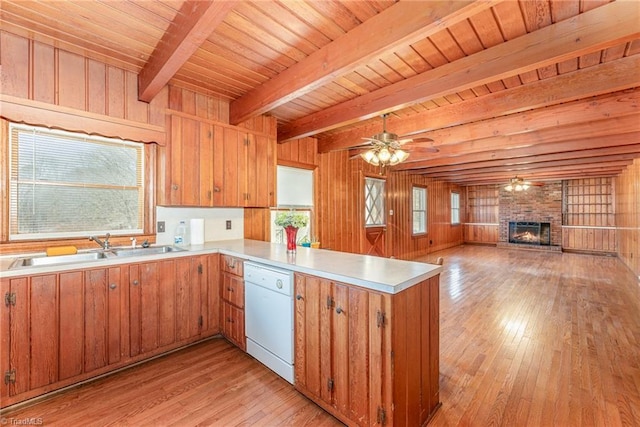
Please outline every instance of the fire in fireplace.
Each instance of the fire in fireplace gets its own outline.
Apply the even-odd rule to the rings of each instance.
[[[546,222],[521,222],[509,221],[509,243],[539,245],[550,245],[550,223]]]

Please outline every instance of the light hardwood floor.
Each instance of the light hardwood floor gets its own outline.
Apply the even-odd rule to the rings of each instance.
[[[444,256],[444,269],[441,279],[441,326],[440,395],[442,406],[431,421],[430,426],[625,426],[640,426],[640,287],[636,278],[615,258],[582,255],[524,251],[478,246],[463,246],[432,254],[422,260],[433,261],[439,256]],[[140,426],[189,426],[202,425],[225,426],[336,426],[341,424],[295,391],[292,386],[222,339],[215,339],[68,391],[35,405],[1,415],[6,420],[41,419],[44,425],[85,426],[127,425]]]

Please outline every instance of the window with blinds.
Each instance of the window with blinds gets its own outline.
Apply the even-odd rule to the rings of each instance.
[[[10,187],[9,196],[10,218],[9,231],[11,240],[80,237],[106,234],[129,234],[142,233],[144,208],[144,144],[17,124],[10,124]]]
[[[413,223],[412,231],[414,235],[427,233],[427,188],[414,186],[412,189],[412,225]]]

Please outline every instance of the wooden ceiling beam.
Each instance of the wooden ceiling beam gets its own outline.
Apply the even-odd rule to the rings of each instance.
[[[388,117],[387,121],[389,129],[400,135],[414,134],[433,139],[435,144],[446,144],[495,136],[507,135],[546,128],[628,115],[638,115],[640,110],[640,87],[592,96],[592,91],[607,92],[613,81],[611,74],[614,67],[613,62],[578,71],[571,75],[564,75],[539,81],[531,85],[521,86],[504,91],[403,118]],[[380,131],[380,123],[375,123],[366,127],[353,128],[343,132],[332,134],[318,141],[319,152],[326,152],[349,147],[361,141],[363,136],[370,136]],[[424,130],[460,121],[460,111],[464,111],[463,119],[469,123],[432,130]],[[633,72],[626,75],[633,78],[626,80],[624,84],[640,86],[640,77]],[[507,113],[527,107],[523,99],[538,107],[547,107],[510,114]],[[624,68],[628,70],[640,67],[640,59],[634,58],[633,64]],[[557,104],[547,106],[549,92],[558,97],[552,101]],[[564,87],[562,92],[554,91],[553,87]],[[576,81],[585,82],[577,88]],[[580,98],[567,103],[567,99]]]
[[[465,0],[453,2],[430,2],[427,8],[423,2],[398,2],[343,35],[244,95],[230,104],[230,124],[237,124],[250,118],[267,112],[281,105],[306,94],[332,81],[337,77],[364,65],[383,54],[400,46],[412,44],[495,5],[498,1],[490,1],[482,2]]]
[[[186,0],[180,9],[169,28],[155,48],[148,61],[139,74],[139,99],[149,103],[161,90],[223,20],[239,1],[234,0]]]
[[[637,5],[633,2],[613,2],[574,17],[557,23],[433,69],[299,119],[283,126],[279,131],[279,142],[311,135],[374,117],[383,113],[394,111],[441,96],[466,90],[515,75],[524,73],[633,40],[640,36],[640,28],[637,24]]]
[[[469,182],[490,181],[501,181],[505,182],[517,175],[523,178],[527,181],[532,181],[540,179],[552,179],[560,177],[566,177],[570,176],[579,178],[585,176],[593,175],[606,176],[615,176],[625,169],[627,165],[619,165],[609,167],[605,166],[601,167],[585,168],[574,168],[541,170],[529,172],[525,174],[520,174],[504,172],[497,172],[493,174],[482,174],[461,176],[459,175],[454,175],[447,177],[440,177],[436,178],[432,177],[427,174],[418,174],[425,177],[432,178],[444,181],[455,182]]]
[[[558,130],[552,129],[538,132],[534,134],[516,135],[509,137],[488,138],[481,140],[440,147],[440,152],[429,155],[428,159],[420,161],[408,161],[395,166],[393,170],[406,170],[446,164],[446,160],[437,163],[440,159],[450,159],[451,163],[456,163],[456,157],[475,154],[482,155],[485,160],[525,157],[539,155],[618,146],[631,145],[640,143],[640,120],[630,120],[626,123],[629,127],[625,130],[612,127],[609,133],[605,133],[604,128],[591,127],[597,134],[578,133],[571,136],[567,132],[563,138]],[[608,121],[613,126],[617,125],[615,121]]]
[[[534,172],[540,170],[546,170],[550,169],[559,170],[564,167],[575,168],[606,166],[616,162],[623,162],[630,165],[637,156],[634,154],[621,154],[623,155],[602,156],[594,158],[568,159],[555,161],[532,163],[524,165],[504,165],[492,167],[460,170],[444,169],[437,171],[426,169],[420,172],[426,175],[433,177],[438,177],[458,175],[461,176],[487,173],[504,172],[514,173],[519,175],[528,173],[527,171]]]
[[[512,166],[535,165],[542,162],[565,161],[583,159],[589,160],[598,159],[602,159],[614,156],[631,156],[629,158],[639,157],[640,151],[640,144],[634,144],[632,145],[602,148],[590,150],[584,150],[523,157],[519,158],[512,158],[484,161],[469,161],[470,157],[466,159],[467,161],[460,162],[460,158],[438,159],[451,162],[449,164],[443,162],[440,166],[416,168],[424,172],[433,173],[444,171],[464,171],[482,169],[503,166]],[[452,164],[451,160],[456,160]]]

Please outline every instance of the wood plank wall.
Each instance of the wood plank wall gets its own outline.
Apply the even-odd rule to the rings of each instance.
[[[93,132],[135,140],[149,142],[148,133],[164,136],[165,112],[167,105],[167,90],[163,90],[150,104],[138,100],[137,74],[41,43],[5,32],[0,32],[0,62],[2,66],[2,76],[3,116],[15,120],[18,113],[26,117],[25,121],[31,124],[62,127],[63,123],[48,123],[47,120],[67,120],[64,126],[67,130],[87,130],[72,126],[94,126]]]
[[[464,215],[461,215],[464,223],[464,243],[487,244],[497,244],[499,236],[499,186],[493,185],[466,186],[460,199],[464,200],[465,210]]]
[[[630,268],[640,280],[640,159],[635,159],[634,163],[628,167],[624,172],[615,179],[615,194],[618,255],[622,262]]]
[[[601,178],[577,179],[563,181],[563,212],[562,245],[563,250],[570,250],[603,253],[616,253],[616,229],[613,178],[607,177]]]
[[[452,191],[458,192],[463,200],[462,188],[458,185],[442,181],[435,180],[403,171],[404,172],[390,172],[387,182],[387,210],[394,210],[394,215],[388,217],[387,234],[387,255],[402,259],[410,259],[426,255],[432,252],[463,244],[463,225],[452,225],[450,203]],[[414,236],[412,232],[412,189],[414,185],[427,187],[427,234]]]

